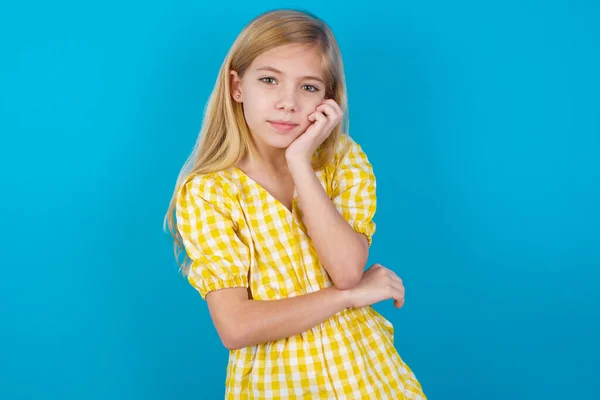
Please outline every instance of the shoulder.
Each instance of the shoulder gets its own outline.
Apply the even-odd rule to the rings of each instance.
[[[347,134],[345,134],[340,137],[336,150],[333,162],[336,167],[350,164],[366,164],[370,165],[368,157],[362,146],[353,138]]]
[[[368,156],[362,146],[353,138],[347,135],[344,135],[340,137],[333,163],[334,169],[337,173],[346,173],[352,171],[359,173],[373,174],[373,167]]]
[[[179,204],[187,203],[191,200],[195,203],[207,203],[216,206],[224,206],[231,209],[232,201],[236,198],[237,186],[232,180],[230,172],[226,170],[212,172],[200,174],[201,173],[193,173],[187,176],[182,182],[178,191],[177,199]]]

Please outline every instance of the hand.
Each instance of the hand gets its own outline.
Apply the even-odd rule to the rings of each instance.
[[[314,153],[330,134],[340,121],[342,117],[342,111],[338,104],[332,99],[324,99],[316,108],[314,112],[308,115],[308,120],[313,122],[305,131],[287,147],[285,155],[288,161],[292,161],[310,162]]]
[[[371,305],[381,301],[393,298],[395,307],[399,308],[403,306],[404,302],[405,289],[401,279],[391,270],[379,264],[373,264],[369,269],[365,271],[359,283],[353,289],[348,289],[349,301],[349,306],[358,308]]]

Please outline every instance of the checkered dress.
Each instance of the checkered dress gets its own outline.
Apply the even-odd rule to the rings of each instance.
[[[176,211],[177,225],[188,254],[193,261],[188,278],[204,300],[208,292],[222,288],[249,287],[255,300],[278,299],[302,295],[333,285],[320,261],[302,219],[301,205],[295,193],[291,212],[260,185],[235,166],[226,170],[188,177],[177,196]],[[347,308],[320,324],[303,333],[288,338],[230,351],[225,387],[227,399],[426,399],[419,382],[394,348],[393,325],[370,306],[359,308]],[[353,228],[367,237],[370,246],[375,229],[373,218],[376,208],[375,178],[372,167],[360,146],[347,135],[341,139],[350,141],[349,151],[342,157],[339,151],[335,161],[316,174],[337,208]]]

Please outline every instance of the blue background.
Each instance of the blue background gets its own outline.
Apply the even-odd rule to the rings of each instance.
[[[327,20],[338,37],[344,57],[349,89],[351,133],[368,153],[378,178],[377,231],[369,260],[392,268],[405,280],[407,304],[397,311],[390,301],[375,306],[396,326],[396,345],[431,399],[530,399],[599,398],[599,349],[600,185],[600,55],[600,5],[591,1],[507,1],[495,4],[465,0],[347,4],[343,2],[153,2],[23,2],[4,7],[0,13],[0,110],[2,206],[2,277],[0,281],[0,399],[217,399],[223,396],[227,350],[220,344],[204,301],[177,272],[170,237],[161,227],[177,174],[197,137],[203,111],[221,63],[236,35],[251,18],[273,8],[302,6]]]

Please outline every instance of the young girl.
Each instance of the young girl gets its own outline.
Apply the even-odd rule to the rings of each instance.
[[[274,10],[256,17],[239,35],[223,63],[205,113],[205,119],[198,142],[180,174],[165,222],[175,239],[176,259],[184,251],[183,273],[205,301],[223,345],[230,350],[226,382],[226,399],[426,399],[419,382],[395,349],[392,324],[370,306],[390,298],[399,309],[404,303],[404,289],[401,278],[378,263],[364,271],[376,224],[372,221],[376,208],[375,178],[371,164],[359,145],[347,135],[347,99],[342,60],[334,35],[323,21],[308,13],[294,10]]]

